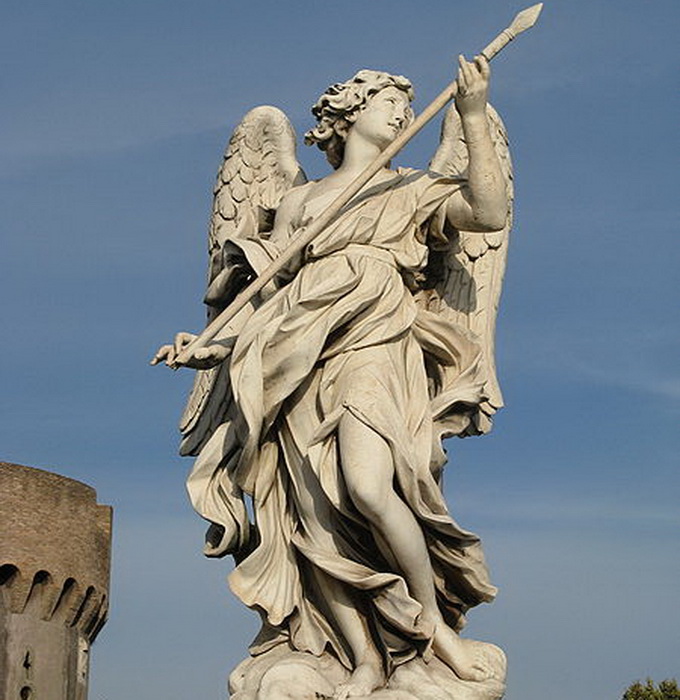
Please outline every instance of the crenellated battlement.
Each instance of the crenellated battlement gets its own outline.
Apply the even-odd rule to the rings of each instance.
[[[6,698],[45,698],[49,700],[86,700],[89,647],[105,623],[108,612],[112,508],[97,503],[95,490],[85,484],[53,473],[25,466],[0,462],[0,690]]]
[[[25,614],[49,622],[57,622],[67,627],[75,627],[91,644],[106,620],[108,608],[108,592],[98,591],[93,585],[83,586],[71,576],[62,581],[57,580],[47,571],[43,569],[35,572],[23,572],[14,564],[5,564],[0,567],[0,588],[4,594],[6,609],[15,614]]]

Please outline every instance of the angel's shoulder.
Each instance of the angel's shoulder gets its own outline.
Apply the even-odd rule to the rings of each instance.
[[[285,192],[277,208],[277,221],[290,220],[302,207],[307,198],[313,183],[311,182],[298,184],[293,186]]]
[[[298,204],[304,201],[314,186],[314,181],[310,181],[303,183],[294,185],[283,195],[280,206],[289,206],[294,204]]]

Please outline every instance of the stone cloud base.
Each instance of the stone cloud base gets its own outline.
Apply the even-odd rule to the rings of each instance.
[[[240,663],[232,673],[229,680],[230,700],[332,700],[337,686],[347,680],[349,673],[335,658],[328,654],[318,657],[309,654],[292,651],[283,644],[261,655],[249,658]],[[426,664],[420,657],[395,668],[386,687],[357,700],[447,700],[501,700],[505,690],[506,660],[503,651],[494,645],[478,642],[471,642],[492,672],[492,676],[483,682],[461,681],[450,669],[436,658]]]

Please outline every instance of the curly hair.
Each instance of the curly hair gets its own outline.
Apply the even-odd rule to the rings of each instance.
[[[311,111],[318,121],[317,126],[306,133],[304,139],[307,145],[315,144],[323,151],[332,167],[337,169],[343,161],[345,141],[351,125],[372,96],[387,87],[395,87],[405,92],[411,102],[414,96],[412,84],[407,78],[390,74],[385,72],[365,69],[360,71],[347,82],[331,85],[313,106]]]

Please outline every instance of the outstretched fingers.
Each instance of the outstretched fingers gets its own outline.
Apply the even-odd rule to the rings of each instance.
[[[153,357],[150,362],[151,365],[156,365],[162,362],[168,363],[171,355],[174,355],[174,350],[172,345],[165,345],[160,348]]]
[[[176,334],[173,344],[163,345],[156,353],[149,363],[152,365],[156,365],[162,362],[171,367],[174,366],[176,358],[197,336],[187,332],[180,332]]]

